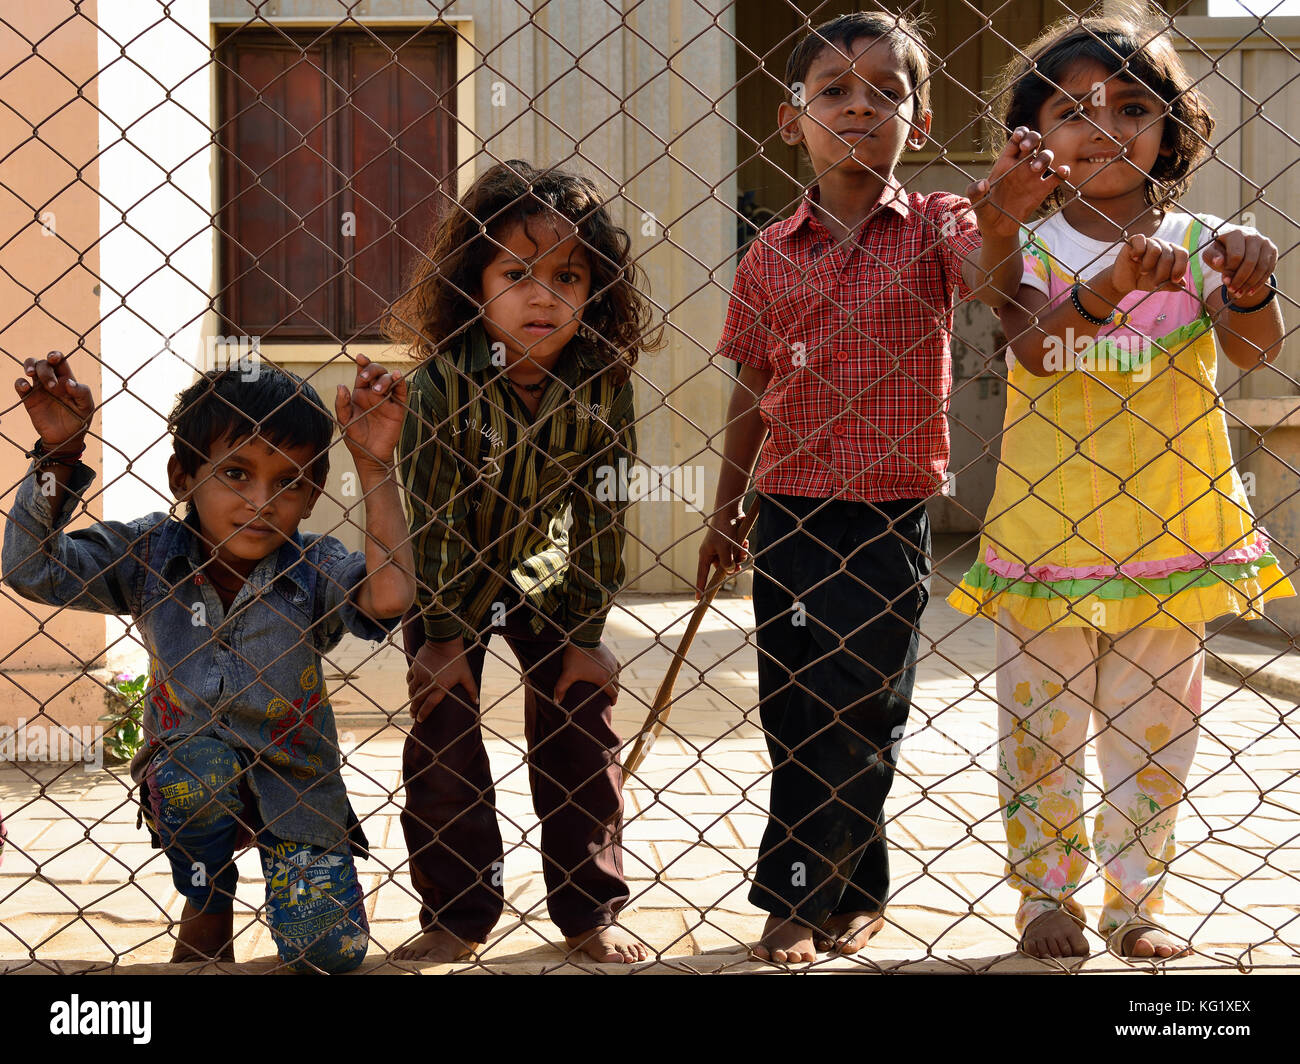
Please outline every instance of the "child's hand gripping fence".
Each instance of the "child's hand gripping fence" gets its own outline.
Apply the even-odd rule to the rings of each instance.
[[[445,378],[465,395],[432,413],[411,398],[411,445],[446,459],[408,510],[427,622],[411,643],[463,638],[462,678],[436,705],[408,687],[403,642],[347,612],[341,547],[225,599],[184,567],[118,579],[149,538],[102,537],[88,556],[26,550],[41,580],[0,596],[0,853],[0,964],[22,970],[162,963],[176,952],[187,900],[233,912],[233,957],[260,970],[296,949],[314,969],[366,950],[366,969],[452,955],[460,968],[547,970],[596,958],[568,951],[608,915],[647,959],[685,972],[744,968],[768,909],[885,913],[882,930],[854,955],[817,948],[818,966],[929,971],[1053,967],[1015,953],[1027,926],[1062,909],[1086,921],[1087,971],[1128,970],[1099,935],[1154,923],[1194,949],[1176,964],[1201,971],[1294,968],[1297,944],[1296,604],[1279,597],[1254,621],[1227,623],[1294,571],[1300,528],[1297,350],[1241,370],[1268,310],[1233,312],[1208,290],[1219,365],[1191,325],[1158,330],[1156,302],[1132,296],[1122,309],[1163,346],[1090,346],[1086,317],[1052,349],[1073,361],[1042,377],[1004,360],[1014,318],[956,296],[950,371],[931,345],[958,284],[941,249],[961,237],[962,218],[899,213],[891,222],[930,227],[891,257],[823,226],[747,291],[751,348],[773,366],[762,410],[774,452],[759,459],[759,574],[743,573],[706,607],[667,706],[654,701],[691,614],[699,543],[722,469],[736,364],[715,354],[739,262],[769,224],[795,218],[814,174],[805,148],[777,133],[781,103],[852,148],[843,112],[817,109],[840,90],[783,82],[794,43],[852,5],[670,0],[633,5],[527,4],[214,0],[210,5],[28,5],[0,16],[3,347],[14,379],[26,360],[59,348],[97,403],[83,460],[96,479],[32,480],[78,492],[70,529],[172,508],[166,412],[199,371],[284,366],[324,394],[353,378],[357,353],[419,376],[408,351],[384,340],[389,311],[430,264],[431,228],[489,168],[514,159],[591,177],[629,238],[668,346],[635,362],[630,432],[611,429],[611,409],[575,401],[600,372],[574,356],[509,384],[510,352],[545,339],[530,314],[564,319],[574,278],[527,261],[500,288],[529,287],[520,330]],[[1260,232],[1276,246],[1277,298],[1288,333],[1300,284],[1291,214],[1300,18],[1219,17],[1213,0],[1156,19],[1216,119],[1176,206]],[[963,192],[990,170],[984,89],[1066,7],[950,0],[915,37],[929,64],[930,138],[903,153],[895,174],[909,193]],[[144,719],[156,736],[185,714],[218,710],[158,778],[103,757],[107,697],[160,668],[153,632],[180,588],[204,611],[170,615],[192,644],[145,692]],[[364,552],[371,485],[339,447],[303,528]],[[615,579],[619,516],[626,573],[602,633],[619,666],[617,702],[588,713],[605,661],[554,635],[598,613]],[[16,392],[3,409],[4,517],[13,523],[36,437]],[[1125,84],[1104,72],[1039,132],[1104,127],[1107,94]],[[990,620],[961,613],[945,601],[956,586],[1029,603]],[[1126,160],[1076,150],[1074,189],[1101,188]],[[618,768],[649,711],[661,729],[651,754],[624,780]],[[1112,244],[1094,214],[1068,214],[1094,240],[1084,280]],[[148,819],[191,879],[136,825],[142,781],[152,796]],[[283,675],[297,645],[320,653],[319,674]],[[466,321],[483,311],[483,288],[459,284]],[[1095,319],[1113,292],[1100,284],[1077,295]],[[1213,229],[1189,249],[1203,287]],[[592,275],[615,253],[580,241]],[[489,233],[489,260],[510,244],[510,228]],[[1217,521],[1247,521],[1235,539]]]

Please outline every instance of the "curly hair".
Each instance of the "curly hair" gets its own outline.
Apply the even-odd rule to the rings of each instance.
[[[581,310],[582,327],[570,344],[586,344],[622,383],[627,379],[640,351],[661,347],[663,326],[652,328],[652,313],[644,271],[630,259],[631,240],[626,230],[614,223],[596,185],[586,178],[557,169],[540,170],[518,159],[495,165],[477,178],[465,194],[435,223],[426,251],[420,255],[401,295],[385,320],[385,334],[396,343],[409,346],[418,358],[427,358],[482,319],[481,280],[484,271],[498,253],[504,233],[538,216],[555,215],[571,222],[587,252],[592,272],[590,297]]]
[[[1193,170],[1205,152],[1215,125],[1205,97],[1199,93],[1161,23],[1146,19],[1141,8],[1133,4],[1127,13],[1098,17],[1068,17],[1051,24],[1001,71],[990,93],[988,148],[997,153],[1018,125],[1036,130],[1042,105],[1059,90],[1059,83],[1073,64],[1083,61],[1099,63],[1111,76],[1146,87],[1168,106],[1161,147],[1168,152],[1159,156],[1145,183],[1145,201],[1162,212],[1187,191]],[[1043,205],[1046,212],[1062,205],[1060,188]]]

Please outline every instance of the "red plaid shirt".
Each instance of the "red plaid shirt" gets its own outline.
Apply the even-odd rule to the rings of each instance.
[[[950,193],[908,194],[895,179],[884,191],[885,207],[866,220],[852,241],[838,247],[812,210],[815,186],[792,218],[771,225],[758,236],[738,267],[718,354],[746,365],[772,369],[770,382],[760,404],[768,434],[758,460],[757,487],[763,492],[868,502],[927,497],[942,484],[950,453],[946,412],[951,390],[950,340],[954,302],[970,294],[961,276],[964,259],[982,243],[968,200]]]

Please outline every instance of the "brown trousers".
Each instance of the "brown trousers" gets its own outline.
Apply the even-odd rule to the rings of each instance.
[[[620,739],[613,730],[610,698],[600,688],[584,683],[571,685],[561,705],[552,700],[567,643],[565,635],[550,619],[542,633],[533,633],[525,622],[531,608],[516,600],[508,611],[505,626],[486,629],[465,653],[476,684],[480,684],[488,641],[493,633],[501,634],[519,661],[525,685],[525,725],[528,769],[534,808],[541,824],[541,847],[548,911],[562,934],[571,937],[611,923],[630,895],[622,873]],[[493,781],[480,727],[481,710],[468,702],[466,690],[458,684],[422,722],[415,723],[404,745],[403,762],[406,802],[401,821],[408,848],[413,884],[421,899],[421,926],[449,931],[465,941],[484,942],[504,910],[504,848],[497,821]],[[426,640],[417,612],[404,618],[403,633],[409,662]]]

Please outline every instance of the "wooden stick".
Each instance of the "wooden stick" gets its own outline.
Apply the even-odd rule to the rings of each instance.
[[[664,726],[670,713],[673,687],[691,645],[705,614],[717,592],[730,574],[720,566],[715,565],[702,595],[693,612],[671,663],[666,671],[649,713],[623,766],[624,777],[635,772],[641,765]],[[735,543],[744,544],[754,524],[758,511],[758,503],[756,498],[748,511],[741,519],[733,536]]]

